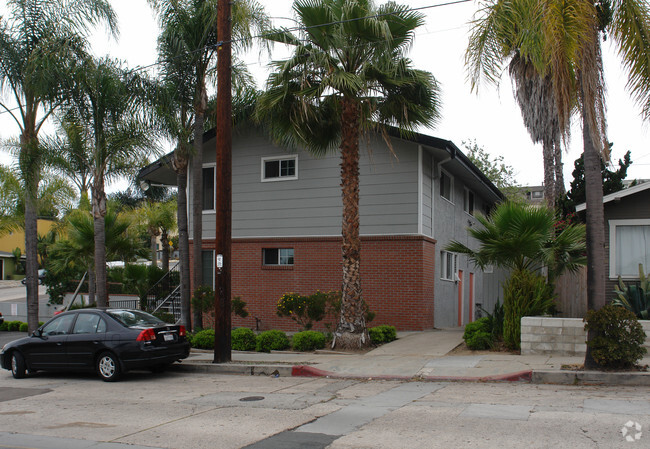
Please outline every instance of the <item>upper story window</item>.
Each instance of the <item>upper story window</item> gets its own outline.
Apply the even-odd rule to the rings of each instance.
[[[464,190],[464,211],[472,216],[474,212],[475,200],[474,193],[470,190],[466,188]]]
[[[440,179],[440,196],[453,203],[453,197],[452,193],[453,189],[453,178],[446,172],[441,170]]]
[[[263,265],[294,265],[294,248],[265,248],[262,250],[263,254]]]
[[[262,174],[261,178],[263,182],[269,181],[292,180],[298,179],[298,157],[296,154],[291,156],[273,157],[262,158],[262,164],[261,166]]]
[[[214,165],[209,167],[203,167],[202,192],[203,192],[202,205],[202,211],[212,211],[216,210],[215,199],[215,183],[216,171]]]
[[[457,281],[458,261],[458,254],[446,251],[441,251],[441,279],[446,280]]]
[[[610,278],[615,278],[619,276],[623,278],[639,278],[639,264],[643,264],[644,270],[646,273],[650,266],[650,219],[633,219],[629,220],[609,220],[610,238]]]

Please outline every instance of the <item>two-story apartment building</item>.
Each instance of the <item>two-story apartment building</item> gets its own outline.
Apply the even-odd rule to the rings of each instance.
[[[464,256],[446,252],[443,248],[453,239],[472,245],[466,228],[479,225],[473,214],[488,211],[503,195],[467,158],[452,142],[418,133],[406,140],[394,134],[391,151],[380,136],[371,136],[361,141],[360,182],[361,269],[363,297],[376,316],[373,324],[391,324],[402,330],[418,330],[461,325],[473,320],[479,305],[489,310],[501,295],[500,275],[475,268]],[[340,290],[342,276],[341,259],[341,198],[339,156],[336,152],[317,159],[305,151],[288,151],[271,143],[262,132],[248,128],[233,134],[232,197],[232,294],[245,301],[251,316],[245,320],[235,319],[234,324],[255,327],[255,317],[261,320],[261,328],[294,329],[291,321],[276,315],[277,300],[286,292],[310,294],[316,291]],[[206,132],[203,155],[203,236],[202,249],[205,284],[213,283],[216,214],[215,193],[216,154],[215,131]],[[175,184],[175,175],[168,165],[168,156],[141,170],[140,178],[159,184]]]

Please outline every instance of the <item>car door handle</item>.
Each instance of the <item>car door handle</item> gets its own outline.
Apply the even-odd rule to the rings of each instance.
[[[64,343],[60,342],[57,342],[56,345],[58,346],[60,346]]]

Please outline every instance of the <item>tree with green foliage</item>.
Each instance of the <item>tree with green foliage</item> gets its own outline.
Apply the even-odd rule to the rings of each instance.
[[[317,155],[338,149],[341,155],[342,219],[342,253],[343,273],[341,310],[333,345],[342,348],[357,348],[370,346],[364,314],[360,274],[359,201],[359,142],[362,135],[375,130],[385,137],[388,147],[387,125],[395,126],[405,135],[416,127],[433,125],[439,117],[438,85],[430,73],[414,69],[405,54],[413,41],[415,30],[424,23],[424,15],[407,7],[390,2],[378,7],[368,0],[296,0],[293,6],[302,34],[296,35],[287,29],[280,29],[269,35],[270,40],[292,46],[293,53],[288,59],[273,63],[274,71],[267,81],[267,91],[260,97],[257,116],[269,129],[273,139],[280,144],[292,148],[303,147]]]
[[[496,156],[491,155],[474,140],[461,141],[467,156],[470,160],[480,171],[486,175],[489,180],[509,198],[515,196],[517,189],[517,184],[513,167],[505,163],[504,157],[500,155]]]
[[[575,213],[576,205],[585,203],[586,199],[586,190],[584,166],[584,155],[581,155],[574,163],[573,179],[570,185],[570,189],[560,201],[561,212],[564,217]],[[601,160],[601,171],[603,186],[603,195],[607,195],[622,190],[624,187],[623,181],[627,176],[627,170],[632,163],[630,151],[627,151],[623,158],[618,160],[618,169],[612,170]]]
[[[83,127],[83,132],[88,143],[89,154],[87,159],[92,179],[91,191],[93,216],[95,221],[94,238],[95,259],[94,264],[98,306],[106,307],[108,303],[108,293],[106,287],[106,275],[105,218],[107,211],[105,182],[120,176],[135,175],[135,170],[146,162],[145,153],[154,150],[154,134],[151,128],[143,119],[144,100],[146,96],[142,77],[123,68],[119,62],[106,58],[97,60],[87,57],[74,73],[75,88],[67,103],[66,119]]]
[[[9,15],[0,18],[0,88],[9,94],[10,101],[1,100],[0,105],[14,120],[20,130],[18,163],[25,183],[25,238],[27,273],[27,311],[29,332],[38,328],[38,289],[37,226],[36,195],[41,178],[42,156],[38,135],[44,123],[65,98],[65,93],[70,87],[71,74],[78,60],[78,56],[86,48],[89,28],[102,22],[107,24],[110,30],[116,30],[116,18],[108,0],[81,0],[73,2],[33,0],[7,0]]]

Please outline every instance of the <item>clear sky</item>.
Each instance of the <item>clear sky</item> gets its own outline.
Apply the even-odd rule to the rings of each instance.
[[[476,1],[424,9],[422,11],[427,17],[426,24],[417,31],[414,45],[409,54],[416,68],[430,71],[441,85],[443,102],[442,119],[434,129],[421,129],[420,132],[453,141],[462,149],[461,142],[473,139],[493,156],[501,155],[515,170],[517,182],[522,185],[541,185],[543,178],[541,146],[532,143],[522,122],[519,110],[513,97],[511,81],[504,75],[499,89],[484,84],[478,93],[471,93],[464,66],[464,54],[467,43],[469,24],[477,7]],[[603,45],[606,70],[609,140],[614,142],[612,157],[616,162],[627,150],[631,150],[633,163],[628,173],[628,178],[650,178],[650,153],[648,125],[641,120],[639,107],[632,102],[625,88],[626,77],[608,40]],[[100,56],[107,54],[127,61],[130,67],[145,66],[156,61],[157,22],[145,0],[112,0],[119,19],[120,35],[117,42],[100,29],[92,38],[93,52]],[[284,46],[275,46],[270,57],[253,50],[243,57],[262,88],[267,75],[267,64],[271,58],[278,59],[288,55]],[[277,26],[294,26],[293,22],[284,18],[293,17],[290,0],[260,0]],[[576,119],[572,132],[573,137],[563,157],[567,187],[572,178],[573,162],[582,152],[581,130]],[[18,128],[7,114],[0,114],[0,138],[4,139],[18,135]],[[442,3],[437,0],[409,0],[408,5],[414,8],[426,7]],[[7,154],[0,159],[5,164],[12,160]],[[112,187],[112,191],[124,186],[120,184]],[[6,7],[0,4],[0,15]]]

